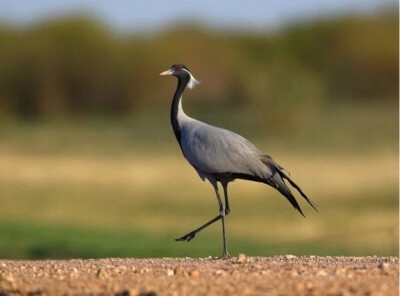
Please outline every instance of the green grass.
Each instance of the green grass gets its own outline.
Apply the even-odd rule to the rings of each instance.
[[[158,234],[141,231],[115,231],[66,226],[50,226],[46,224],[8,221],[0,220],[0,258],[25,259],[74,258],[134,257],[138,258],[155,257],[193,257],[220,256],[222,246],[221,237],[204,232],[189,243],[175,242],[176,233],[169,232],[162,234]],[[395,249],[384,252],[379,249],[366,249],[350,247],[346,244],[323,241],[314,241],[275,243],[268,243],[250,239],[244,239],[230,238],[228,241],[231,254],[236,255],[243,252],[249,255],[268,256],[287,254],[304,255],[394,255]]]
[[[3,217],[0,221],[0,258],[75,258],[130,257],[218,256],[222,245],[220,223],[215,224],[200,234],[191,243],[176,243],[173,239],[186,233],[217,214],[216,203],[211,193],[200,200],[197,192],[178,192],[176,197],[171,193],[163,193],[158,190],[158,198],[154,198],[154,192],[145,192],[137,198],[129,193],[129,188],[102,188],[75,186],[71,188],[60,186],[49,188],[29,186],[27,191],[13,191],[13,186],[1,184],[1,188],[10,187],[8,193],[2,196],[0,206]],[[238,184],[232,187],[231,201],[232,213],[227,217],[228,239],[230,250],[233,255],[242,252],[251,255],[275,255],[288,253],[299,255],[396,255],[398,250],[397,201],[395,191],[379,195],[373,192],[365,193],[359,196],[333,196],[323,199],[318,199],[319,214],[315,213],[301,201],[307,218],[305,219],[295,212],[285,200],[271,190],[265,189],[265,196],[249,192],[247,201],[239,195],[242,190]],[[208,186],[200,183],[207,190]]]

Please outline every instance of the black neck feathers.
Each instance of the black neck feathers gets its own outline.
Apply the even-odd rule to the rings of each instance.
[[[174,95],[171,107],[171,122],[175,136],[180,144],[180,139],[181,135],[180,130],[178,119],[178,113],[179,103],[181,99],[183,93],[190,79],[189,75],[180,76],[177,76],[178,80],[178,83],[177,88]]]

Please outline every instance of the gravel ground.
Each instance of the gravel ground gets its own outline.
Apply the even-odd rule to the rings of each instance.
[[[134,295],[142,296],[169,295],[334,295],[399,295],[399,257],[318,257],[314,256],[298,257],[290,255],[275,257],[247,257],[242,254],[237,257],[225,260],[206,258],[195,259],[187,258],[129,259],[17,261],[0,260],[0,296],[11,295]]]

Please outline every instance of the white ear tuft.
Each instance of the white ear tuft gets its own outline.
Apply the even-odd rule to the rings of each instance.
[[[196,86],[202,82],[197,80],[191,75],[190,82],[189,80],[187,87],[188,85],[189,89],[193,89]]]
[[[202,82],[197,80],[194,77],[188,70],[184,69],[182,69],[189,73],[190,77],[190,79],[187,85],[187,86],[189,89],[193,89],[196,86]]]

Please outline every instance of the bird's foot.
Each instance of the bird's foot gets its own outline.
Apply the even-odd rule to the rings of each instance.
[[[231,258],[231,255],[226,251],[224,251],[223,255],[218,259],[227,259]]]
[[[184,241],[189,242],[195,237],[196,233],[197,232],[191,232],[179,238],[175,239],[175,241]]]

